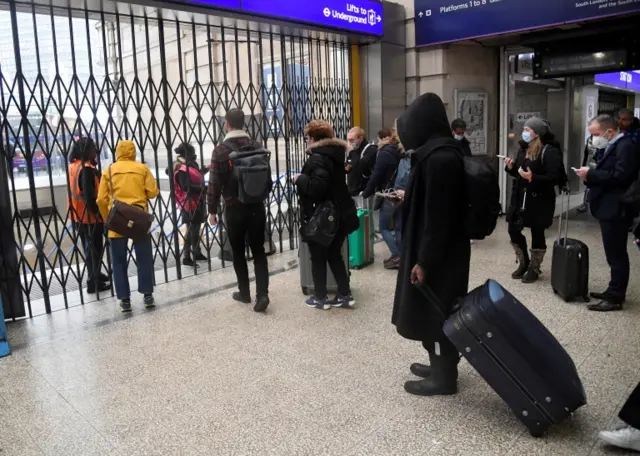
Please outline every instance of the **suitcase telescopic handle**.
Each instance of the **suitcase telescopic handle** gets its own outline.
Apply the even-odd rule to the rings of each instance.
[[[559,217],[558,226],[558,241],[563,240],[562,233],[562,229],[564,224],[564,239],[565,243],[568,236],[569,215],[570,205],[570,189],[566,188],[562,189],[561,196],[561,212]],[[565,193],[566,195],[566,207],[565,204]]]

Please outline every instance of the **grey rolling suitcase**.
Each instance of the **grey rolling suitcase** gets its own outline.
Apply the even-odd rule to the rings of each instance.
[[[301,241],[299,247],[298,261],[300,273],[300,280],[302,293],[305,295],[309,295],[313,293],[314,289],[313,279],[312,275],[310,254],[307,243]],[[329,267],[327,269],[327,291],[330,293],[338,293],[336,281]],[[347,239],[345,241],[342,248],[342,255],[348,272],[349,270],[349,252]]]

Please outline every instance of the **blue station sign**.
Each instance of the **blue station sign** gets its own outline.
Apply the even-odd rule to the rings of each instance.
[[[213,8],[217,8],[248,15],[257,15],[284,21],[342,30],[355,33],[379,36],[383,36],[383,8],[381,2],[373,0],[315,0],[311,1],[297,0],[185,0],[190,3]]]
[[[498,35],[598,18],[640,12],[640,0],[467,0],[414,0],[416,46],[422,46]]]

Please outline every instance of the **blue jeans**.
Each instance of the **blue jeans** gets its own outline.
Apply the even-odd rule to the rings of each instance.
[[[110,243],[112,266],[112,272],[117,298],[120,300],[130,298],[130,290],[128,276],[128,267],[127,263],[128,251],[128,239],[124,238],[111,238]],[[135,259],[137,267],[138,279],[138,291],[142,294],[149,294],[153,293],[154,281],[154,270],[151,238],[149,234],[144,240],[134,243]]]
[[[402,219],[400,210],[396,210],[397,206],[390,201],[385,200],[380,209],[379,227],[382,236],[390,251],[392,258],[399,258],[402,248]],[[390,228],[392,220],[394,223],[394,228],[395,234]]]

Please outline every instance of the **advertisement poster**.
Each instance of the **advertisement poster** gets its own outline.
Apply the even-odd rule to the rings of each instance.
[[[462,119],[466,122],[467,126],[466,136],[470,143],[471,150],[473,155],[487,155],[487,149],[488,101],[487,92],[469,91],[462,91],[456,90],[455,95],[455,105],[456,111],[455,116]]]

